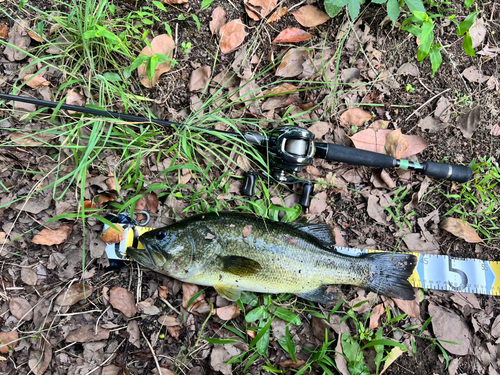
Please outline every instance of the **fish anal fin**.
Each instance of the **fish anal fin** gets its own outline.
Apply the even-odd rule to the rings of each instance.
[[[225,285],[219,284],[220,285],[215,285],[214,287],[218,294],[222,296],[224,298],[230,301],[234,301],[238,300],[241,296],[241,291],[233,287]]]
[[[326,224],[318,224],[296,223],[290,223],[294,228],[310,235],[314,237],[321,242],[324,246],[329,247],[335,245],[335,237],[330,227]]]
[[[237,256],[225,256],[221,257],[222,265],[222,271],[238,276],[242,277],[255,275],[257,273],[262,269],[262,266],[257,262],[251,259],[245,257]]]
[[[329,285],[323,285],[318,288],[314,290],[307,292],[301,293],[297,293],[297,296],[315,302],[326,304],[330,304],[339,302],[343,298],[342,294],[339,289]]]

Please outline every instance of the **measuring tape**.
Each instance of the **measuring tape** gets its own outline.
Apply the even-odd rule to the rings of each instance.
[[[418,263],[412,274],[408,279],[412,286],[420,288],[490,295],[500,295],[500,262],[494,261],[485,261],[477,259],[451,257],[444,255],[425,254],[409,252],[417,257]],[[138,236],[154,228],[136,226],[125,228],[125,239],[119,243],[106,245],[106,252],[109,259],[118,260],[127,260],[126,249],[134,244],[134,230]],[[334,247],[337,252],[349,255],[358,256],[365,253],[388,252],[384,251],[341,247]],[[145,249],[140,242],[136,248]],[[109,227],[105,225],[103,231]]]

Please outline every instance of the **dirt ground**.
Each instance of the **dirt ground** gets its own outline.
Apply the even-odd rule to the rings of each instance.
[[[58,161],[67,156],[60,148],[19,145],[12,141],[15,130],[44,130],[52,126],[48,120],[35,117],[26,122],[15,114],[10,103],[1,102],[0,111],[0,252],[1,267],[0,314],[1,333],[16,332],[16,336],[2,336],[2,343],[21,338],[16,347],[0,354],[0,374],[148,374],[160,371],[164,374],[264,374],[270,364],[290,375],[296,371],[277,364],[290,358],[278,341],[286,323],[278,318],[274,323],[266,361],[260,355],[245,369],[249,356],[227,366],[223,363],[252,350],[243,315],[230,320],[208,315],[207,302],[217,308],[231,306],[211,288],[206,288],[196,309],[186,308],[189,297],[197,293],[178,281],[130,263],[120,268],[109,267],[100,236],[103,224],[92,217],[83,222],[70,217],[48,224],[56,215],[79,212],[79,188],[75,183],[43,191],[27,201],[22,199],[33,190],[55,181],[59,173],[71,171],[66,163],[58,170]],[[157,117],[182,123],[193,111],[194,93],[189,90],[190,76],[201,66],[213,67],[212,78],[228,68],[243,76],[246,65],[232,64],[243,51],[251,51],[249,67],[258,88],[273,84],[278,78],[269,66],[270,56],[277,57],[293,44],[271,44],[282,30],[298,26],[314,36],[307,44],[314,52],[311,61],[340,48],[338,59],[326,59],[331,81],[337,69],[340,83],[316,86],[322,77],[304,74],[289,81],[301,89],[288,97],[288,104],[267,110],[262,100],[254,108],[237,103],[224,112],[228,119],[252,119],[241,131],[257,130],[251,125],[258,121],[265,130],[284,123],[288,115],[321,103],[306,116],[296,115],[295,124],[312,130],[321,142],[333,142],[351,146],[355,131],[341,117],[351,103],[365,103],[359,107],[403,134],[423,137],[429,145],[411,161],[443,161],[467,166],[473,159],[491,158],[497,166],[500,158],[500,83],[499,65],[500,5],[494,1],[475,3],[487,32],[476,48],[476,58],[465,54],[452,22],[436,23],[436,41],[445,47],[442,65],[433,77],[429,58],[418,64],[416,38],[385,21],[386,13],[378,4],[365,4],[355,27],[345,12],[315,27],[302,27],[291,14],[308,3],[324,10],[322,1],[282,1],[279,6],[293,9],[276,22],[266,24],[250,19],[242,2],[216,0],[205,10],[197,13],[201,26],[199,31],[195,19],[171,20],[179,14],[192,14],[201,8],[201,0],[191,0],[157,15],[162,20],[151,25],[150,35],[165,34],[164,22],[168,21],[178,47],[173,57],[179,63],[152,88],[141,87],[134,71],[131,92],[152,100],[146,103]],[[447,214],[457,201],[445,196],[460,193],[460,184],[429,178],[407,171],[390,171],[386,181],[380,178],[381,170],[317,160],[298,175],[315,183],[330,182],[336,187],[316,185],[316,198],[299,220],[329,224],[335,230],[337,245],[364,248],[411,250],[500,262],[498,232],[488,241],[470,244],[438,227]],[[390,304],[393,317],[407,312],[409,316],[384,328],[384,337],[400,341],[408,348],[384,373],[388,374],[496,374],[499,369],[499,324],[500,300],[495,296],[426,290],[410,305]],[[331,352],[344,332],[358,333],[354,322],[321,321],[306,310],[312,306],[300,300],[279,300],[280,306],[288,307],[302,319],[299,326],[290,325],[290,332],[297,345],[297,360],[311,360],[307,348],[315,350],[323,344],[325,327],[335,339]],[[196,212],[190,201],[201,188],[200,181],[181,170],[187,184],[176,192],[158,190],[151,226],[159,228]],[[84,199],[111,189],[107,182],[111,173],[124,172],[129,165],[114,169],[122,153],[108,148],[89,166]],[[208,26],[215,8],[224,8],[227,21],[241,19],[247,30],[245,41],[232,52],[220,54],[218,36],[212,34]],[[0,93],[10,93],[21,84],[20,71],[29,58],[11,61],[4,55],[5,45],[0,45]],[[12,30],[15,20],[24,19],[33,25],[41,16],[31,8],[20,9],[12,0],[0,0],[0,23]],[[156,152],[139,165],[145,183],[162,184],[166,178],[161,174],[173,157]],[[227,192],[217,188],[206,201],[230,209],[241,205],[239,189],[242,180],[232,179]],[[351,307],[368,297],[373,307],[386,301],[359,288],[342,285],[342,290]],[[446,331],[456,330],[464,336],[462,346],[444,345],[451,364],[431,339]],[[45,227],[67,233],[65,240],[53,245],[37,244],[32,241]],[[273,187],[270,198],[273,203],[293,207],[300,198],[291,190]],[[460,22],[468,15],[462,0],[439,4]],[[117,19],[149,4],[127,0],[115,3]],[[54,99],[63,99],[57,90],[66,83],[64,73],[53,71],[47,75]],[[42,11],[69,12],[68,6],[44,0],[29,3]],[[220,344],[209,343],[199,338],[239,339],[234,330],[244,334],[245,341]],[[358,70],[359,91],[346,83],[345,76],[352,67]],[[460,117],[479,107],[480,119],[461,125]],[[431,315],[434,321],[419,335],[403,329],[417,325],[417,333]],[[42,98],[41,92],[24,86],[18,94]],[[408,195],[392,204],[399,188],[408,189]],[[134,186],[123,189],[122,200],[133,197]],[[382,208],[384,201],[397,213],[397,220]],[[358,308],[355,315],[368,321],[368,311]],[[320,365],[312,364],[311,375],[324,373]],[[191,42],[190,53],[182,53],[181,42]],[[118,100],[110,105],[116,112],[125,110]],[[336,361],[339,371],[330,366],[332,373],[349,373]],[[84,299],[81,283],[90,289],[90,296]],[[328,315],[328,308],[315,306],[313,310]],[[174,320],[163,324],[159,318],[167,315]],[[354,27],[348,35],[342,31],[346,24]],[[242,168],[233,170],[234,177],[243,175]],[[48,141],[54,145],[62,142],[55,136]],[[31,40],[33,51],[43,43]],[[463,73],[470,68],[483,76]],[[374,357],[373,351],[366,349],[365,358]],[[210,177],[217,179],[222,171],[216,170]],[[446,109],[438,115],[439,101]],[[347,302],[340,311],[350,310]],[[416,205],[410,202],[420,194]],[[70,293],[71,303],[63,300]],[[363,122],[358,131],[367,129]],[[157,139],[166,137],[158,131]],[[218,85],[211,83],[212,93]]]

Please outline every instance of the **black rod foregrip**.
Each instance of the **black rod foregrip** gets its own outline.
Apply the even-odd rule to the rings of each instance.
[[[316,149],[315,157],[323,158],[330,161],[336,161],[356,165],[381,168],[392,168],[397,166],[397,159],[389,155],[363,150],[353,148],[331,143],[315,143]]]
[[[466,166],[451,165],[442,163],[432,162],[429,161],[422,163],[423,167],[422,171],[425,175],[438,178],[445,179],[462,183],[469,181],[472,177],[472,170],[470,167]]]

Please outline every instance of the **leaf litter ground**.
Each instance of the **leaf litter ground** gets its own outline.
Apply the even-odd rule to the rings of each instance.
[[[304,4],[285,2],[279,5],[291,9],[280,20],[262,27],[249,17],[265,14],[262,2],[250,1],[237,4],[215,0],[207,10],[198,13],[202,30],[198,31],[195,20],[169,22],[178,44],[174,57],[178,62],[151,90],[135,85],[132,89],[153,100],[152,111],[159,117],[182,122],[194,109],[209,74],[206,67],[214,68],[213,77],[227,70],[239,73],[235,88],[259,74],[269,64],[269,57],[286,52],[286,45],[270,43],[285,29],[298,28],[314,36],[309,42],[292,33],[293,49],[305,44],[314,49],[314,56],[303,49],[293,50],[278,76],[293,77],[293,86],[280,86],[280,91],[293,93],[268,98],[247,106],[238,104],[228,110],[227,117],[252,116],[264,120],[282,118],[289,110],[298,126],[308,127],[321,140],[352,146],[351,139],[367,130],[372,134],[367,143],[386,144],[372,135],[379,129],[400,129],[403,135],[419,136],[429,143],[418,155],[419,159],[467,164],[472,158],[492,157],[498,162],[500,148],[498,79],[498,7],[494,3],[480,4],[487,35],[476,45],[477,59],[465,55],[451,28],[440,27],[437,34],[441,44],[448,46],[441,69],[432,78],[430,63],[416,64],[416,40],[385,23],[383,12],[373,5],[366,9],[357,25],[346,35],[346,18],[325,19],[322,13],[307,13],[307,8],[294,15]],[[57,144],[56,138],[25,138],[24,132],[49,128],[49,123],[33,119],[24,124],[21,118],[35,109],[21,104],[15,113],[5,107],[0,111],[1,128],[16,128],[18,132],[0,130],[1,142],[11,145],[0,148],[2,192],[0,196],[0,241],[22,237],[5,245],[2,251],[2,344],[24,337],[10,352],[3,346],[0,367],[3,373],[118,373],[124,364],[129,373],[145,374],[152,372],[197,374],[243,372],[241,363],[223,364],[246,351],[255,331],[241,331],[245,324],[239,310],[208,288],[188,307],[188,302],[200,289],[133,266],[107,271],[103,242],[99,239],[102,225],[94,219],[87,220],[84,233],[80,221],[67,220],[38,227],[60,213],[76,211],[79,202],[70,193],[57,201],[46,190],[28,201],[10,202],[54,181],[59,149],[39,147],[45,142]],[[328,223],[335,229],[337,245],[392,250],[402,238],[402,249],[498,261],[499,239],[473,244],[464,241],[471,236],[470,230],[453,229],[453,235],[439,227],[448,212],[457,202],[444,196],[461,192],[459,185],[425,178],[406,172],[381,171],[318,160],[301,175],[316,182],[316,197],[304,219]],[[411,334],[385,329],[384,334],[409,348],[386,370],[388,374],[496,373],[500,328],[498,298],[427,290],[424,297],[408,304],[394,303],[356,288],[342,288],[351,307],[366,299],[371,302],[354,309],[360,318],[372,307],[371,329],[386,321],[384,310],[388,305],[394,317],[405,311],[411,316],[394,325],[403,328],[415,325],[420,328],[430,315],[433,321],[416,340],[416,354],[411,347]],[[310,359],[304,347],[315,348],[325,341],[325,328],[339,343],[342,333],[357,333],[352,321],[318,319],[303,311],[303,303],[282,302],[301,317],[301,326],[288,325],[297,346],[297,364]],[[214,66],[218,40],[209,29],[212,11],[218,7],[224,8],[227,23],[238,19],[246,28],[245,42],[240,46],[237,36],[233,52],[219,55]],[[10,93],[28,59],[23,52],[29,39],[20,33],[13,42],[22,50],[4,51],[0,60],[0,90]],[[152,224],[159,227],[194,212],[181,212],[189,204],[173,195],[166,195],[142,206],[157,216]],[[115,150],[105,150],[106,163],[89,167],[85,198],[112,189],[109,175],[120,156]],[[286,323],[276,317],[271,327],[272,335],[267,355],[271,364],[285,369],[294,364],[277,340],[284,336]],[[49,86],[51,95],[65,82],[59,73],[50,70],[40,80],[35,68],[28,88],[22,88],[22,94],[43,97]],[[316,78],[314,64],[326,64],[324,80],[334,81],[337,60],[329,60],[340,43],[344,43],[338,69],[342,90],[328,98],[332,85],[296,92],[297,88],[309,88]],[[0,16],[0,29],[15,32],[13,19],[39,20],[34,12],[27,14],[5,1],[8,17]],[[141,164],[144,180],[149,183],[162,181],[158,173],[171,163],[169,158]],[[203,326],[203,336],[224,339],[238,338],[225,324],[249,336],[247,343],[211,344],[198,339]],[[297,195],[282,190],[283,202],[275,189],[271,189],[271,202],[290,207],[297,203]],[[463,345],[442,344],[452,360],[447,370],[442,352],[424,337],[434,337],[457,342]],[[181,183],[193,186],[182,193],[188,196],[201,187],[188,169],[181,171]],[[237,205],[238,183],[233,183],[229,193],[219,193],[217,198],[230,207]],[[251,91],[277,81],[273,71],[259,77]],[[117,18],[134,9],[134,3],[117,3]],[[256,374],[262,373],[263,360],[259,357],[246,371]],[[348,121],[345,110],[362,101],[364,113],[354,112]],[[186,14],[201,7],[198,1],[178,6]],[[462,3],[453,1],[458,19],[466,14]],[[75,100],[85,100],[87,93],[75,85]],[[193,43],[188,55],[180,52],[181,41]],[[150,30],[156,35],[165,33],[161,24],[155,23]],[[344,375],[348,369],[337,355],[336,364]],[[406,197],[391,202],[401,194],[397,187],[409,188]],[[36,4],[42,10],[55,9],[51,2]],[[323,100],[323,106],[305,114],[300,113]],[[394,152],[415,144],[398,143],[394,144]],[[218,310],[204,323],[211,309],[208,301]],[[248,161],[240,157],[237,164],[248,168]],[[243,62],[244,51],[251,51],[248,62]],[[85,234],[87,254],[81,253]],[[41,43],[31,36],[31,46]],[[310,5],[322,9],[321,2]],[[303,22],[319,25],[315,29]]]

